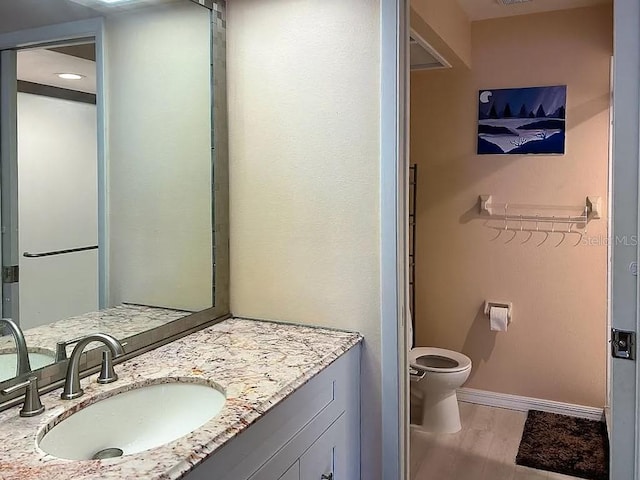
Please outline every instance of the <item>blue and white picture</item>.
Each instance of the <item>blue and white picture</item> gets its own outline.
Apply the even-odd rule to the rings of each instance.
[[[477,154],[565,154],[565,146],[566,86],[540,87],[486,90],[479,91],[479,110]]]

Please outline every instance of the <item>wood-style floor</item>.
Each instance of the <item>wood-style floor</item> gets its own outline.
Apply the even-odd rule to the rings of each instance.
[[[460,411],[463,430],[455,434],[434,434],[423,432],[411,426],[410,449],[410,480],[571,480],[577,478],[569,476],[533,469],[516,465],[515,461],[527,413],[510,410],[489,407],[460,402]]]

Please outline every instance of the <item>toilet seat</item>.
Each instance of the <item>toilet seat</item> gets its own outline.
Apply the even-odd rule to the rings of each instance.
[[[421,371],[425,371],[445,373],[454,373],[463,371],[471,368],[472,364],[471,359],[462,353],[440,348],[432,347],[418,347],[410,350],[409,355],[409,363],[412,368]],[[433,357],[429,359],[420,360],[421,357]],[[448,366],[449,362],[452,366]]]

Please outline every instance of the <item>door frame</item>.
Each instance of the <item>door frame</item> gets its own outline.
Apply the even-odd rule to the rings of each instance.
[[[107,308],[109,300],[109,251],[107,239],[108,235],[108,179],[106,131],[106,106],[104,84],[104,22],[102,17],[70,22],[23,30],[0,35],[0,52],[28,47],[34,47],[62,41],[71,41],[91,37],[95,39],[96,61],[96,103],[97,125],[98,211],[98,305],[100,309]],[[3,107],[0,112],[0,125],[3,133],[16,134],[5,127],[15,122],[15,116],[11,109]],[[0,86],[5,96],[4,87]],[[3,143],[9,140],[4,138]]]
[[[409,435],[408,398],[407,335],[408,233],[408,111],[407,107],[409,70],[408,57],[409,27],[409,0],[381,0],[381,50],[380,157],[381,273],[381,315],[382,453],[382,480],[406,479],[408,475],[408,441]]]
[[[611,240],[611,327],[640,333],[640,283],[632,271],[632,263],[637,266],[640,256],[640,5],[637,0],[614,0],[614,25],[613,106],[612,145]],[[382,15],[382,129],[382,257],[383,299],[382,303],[383,399],[383,479],[406,478],[406,468],[398,463],[406,462],[406,427],[398,424],[406,409],[400,405],[401,399],[406,399],[407,383],[400,380],[406,367],[406,338],[399,334],[407,325],[396,326],[390,317],[396,312],[402,322],[402,307],[393,313],[391,295],[385,300],[384,278],[388,275],[396,280],[396,306],[401,304],[397,296],[402,289],[404,281],[399,273],[388,264],[395,249],[396,260],[402,260],[397,250],[402,231],[399,225],[403,191],[403,185],[398,171],[407,157],[406,147],[395,137],[396,156],[393,168],[385,158],[386,148],[393,143],[389,132],[407,131],[402,127],[398,128],[406,119],[400,105],[405,97],[399,90],[401,74],[391,54],[385,54],[385,44],[392,45],[391,33],[385,31],[385,22],[391,30],[392,4],[401,9],[399,2],[388,1]],[[610,479],[640,480],[640,371],[636,361],[612,359],[609,386],[611,394],[610,452]],[[387,89],[395,88],[397,102],[396,109],[398,124],[391,123],[391,107],[384,108],[391,94],[385,91],[385,79]],[[390,193],[393,179],[398,180],[395,199]],[[391,238],[392,219],[396,223],[398,238]],[[398,58],[402,47],[396,42]],[[396,31],[402,30],[402,25],[398,22]],[[390,205],[396,200],[395,209]]]
[[[2,227],[0,258],[0,266],[3,272],[2,277],[2,299],[0,306],[2,317],[10,318],[20,325],[18,294],[18,284],[13,282],[5,283],[4,274],[4,268],[12,265],[19,266],[19,255],[13,246],[18,244],[18,230],[12,226],[17,225],[18,208],[7,208],[9,202],[14,203],[18,196],[17,185],[17,80],[16,70],[17,60],[16,52],[11,50],[0,50],[0,103],[1,107],[0,126],[0,159],[1,173],[0,200]]]
[[[634,263],[638,261],[640,228],[638,195],[640,179],[639,161],[640,155],[640,5],[637,0],[614,0],[614,45],[613,160],[612,225],[611,238],[613,243],[611,273],[612,288],[611,307],[611,322],[613,328],[638,332],[640,327],[640,285],[631,270]],[[638,391],[640,384],[640,372],[636,361],[612,358],[611,364],[610,386],[611,390],[610,461],[612,479],[640,480],[640,424],[640,395]]]

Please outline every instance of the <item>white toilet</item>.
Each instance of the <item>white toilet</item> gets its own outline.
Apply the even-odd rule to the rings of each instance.
[[[433,347],[418,347],[410,350],[409,355],[410,368],[418,372],[418,375],[412,375],[411,389],[413,394],[422,399],[422,419],[421,428],[426,431],[444,433],[454,433],[461,429],[459,410],[457,400],[456,389],[462,386],[469,377],[472,366],[471,359],[459,352]]]
[[[420,427],[426,431],[438,433],[454,433],[460,431],[461,425],[456,390],[464,384],[470,375],[472,364],[471,359],[462,353],[434,347],[417,347],[412,349],[408,353],[411,376],[411,398],[416,397],[422,404],[422,421]],[[412,338],[413,338],[411,315],[408,320],[410,344],[413,348]]]

